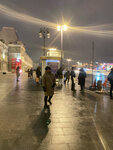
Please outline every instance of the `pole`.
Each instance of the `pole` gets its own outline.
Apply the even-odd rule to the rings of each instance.
[[[43,36],[44,40],[43,40],[43,46],[44,46],[43,48],[43,51],[44,51],[44,56],[45,56],[45,35]],[[45,34],[45,33],[44,33]]]
[[[94,63],[94,40],[92,43],[92,87],[93,85],[93,75]]]
[[[68,71],[69,69],[69,60],[68,62]]]
[[[63,45],[63,29],[61,29],[61,62],[60,66],[62,67],[62,57]]]

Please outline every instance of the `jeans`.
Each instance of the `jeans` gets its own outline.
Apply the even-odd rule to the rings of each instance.
[[[75,86],[74,79],[75,78],[71,77],[72,85],[71,86],[71,90],[74,91],[75,90]]]
[[[52,96],[45,96],[44,98],[44,102],[45,104],[43,105],[47,106],[47,101],[50,101],[52,97]],[[47,98],[49,97],[49,99]]]
[[[113,83],[111,84],[110,85],[110,96],[112,99],[112,95],[113,87]]]

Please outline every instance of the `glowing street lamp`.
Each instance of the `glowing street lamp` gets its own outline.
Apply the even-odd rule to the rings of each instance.
[[[45,55],[45,40],[46,38],[50,38],[50,34],[48,30],[48,28],[43,27],[45,28],[40,28],[39,37],[39,38],[43,38],[43,45],[44,57]]]
[[[57,26],[57,30],[61,32],[61,68],[62,66],[62,57],[63,45],[63,31],[66,31],[68,27],[66,26],[68,25],[64,25],[62,26]]]

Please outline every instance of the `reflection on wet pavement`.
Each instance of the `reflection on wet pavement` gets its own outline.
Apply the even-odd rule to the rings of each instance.
[[[112,150],[113,146],[113,141],[112,143],[113,135],[112,131],[113,129],[113,116],[112,118],[113,110],[113,101],[110,100],[108,96],[104,95],[99,95],[87,90],[84,92],[80,92],[78,86],[76,85],[77,92],[72,92],[70,89],[70,85],[63,86],[63,89],[56,89],[55,94],[53,98],[53,102],[52,106],[48,109],[43,109],[43,92],[41,86],[37,85],[33,79],[27,80],[27,75],[23,75],[19,83],[17,85],[13,76],[9,74],[9,77],[5,76],[5,83],[0,77],[0,87],[3,91],[0,91],[0,95],[2,98],[0,102],[0,150]],[[10,82],[8,81],[10,77]]]

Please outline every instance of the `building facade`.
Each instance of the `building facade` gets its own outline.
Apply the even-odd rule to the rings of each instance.
[[[20,41],[16,30],[14,29],[16,28],[10,27],[3,27],[1,31],[0,32],[0,40],[5,42],[1,42],[0,49],[0,69],[3,70],[8,70],[10,72],[14,72],[16,71],[16,67],[19,66],[20,66],[20,68],[24,71],[25,71],[29,68],[33,67],[33,63],[31,59],[28,55],[25,48],[23,43],[21,42]]]
[[[0,72],[7,72],[8,70],[8,47],[4,42],[0,41]]]

